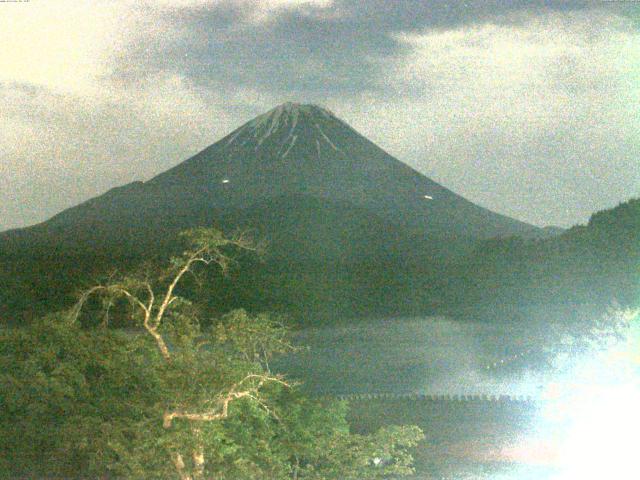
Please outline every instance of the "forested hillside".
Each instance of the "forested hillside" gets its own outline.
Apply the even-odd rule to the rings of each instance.
[[[299,202],[303,213],[280,225],[280,234],[269,255],[261,260],[242,258],[229,277],[212,276],[208,292],[200,292],[214,313],[241,307],[254,311],[277,311],[288,314],[299,323],[323,322],[336,319],[458,312],[480,308],[498,313],[507,306],[556,305],[593,305],[604,308],[613,304],[633,305],[639,302],[640,256],[640,200],[633,199],[614,208],[593,214],[587,225],[575,226],[558,236],[545,239],[499,238],[480,242],[474,249],[472,241],[462,240],[432,244],[419,235],[399,237],[380,220],[372,216],[369,223],[378,230],[377,236],[364,228],[356,209],[353,214],[313,202]],[[9,257],[0,265],[3,280],[1,314],[6,321],[16,313],[28,317],[52,307],[69,304],[78,290],[117,269],[161,257],[161,250],[149,250],[146,256],[71,256],[53,250],[50,254],[40,253],[36,262],[29,251]],[[314,215],[335,219],[307,238],[294,234]],[[319,239],[327,243],[322,247],[327,256],[304,258],[304,252],[312,250]],[[242,223],[268,215],[269,208],[248,213]],[[345,249],[345,244],[369,244],[370,250],[363,252]],[[338,228],[336,219],[351,215],[351,221]],[[178,251],[178,245],[167,243],[165,252]],[[187,283],[186,288],[197,290],[197,284]],[[59,289],[60,280],[64,280],[65,289]]]
[[[450,293],[460,295],[468,302],[490,305],[516,304],[525,305],[573,305],[580,304],[636,306],[640,300],[640,199],[632,199],[613,208],[595,213],[586,225],[575,226],[558,236],[546,239],[528,240],[516,237],[486,241],[450,271]]]

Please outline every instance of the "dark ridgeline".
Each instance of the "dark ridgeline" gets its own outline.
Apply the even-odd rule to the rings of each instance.
[[[594,213],[587,224],[574,226],[559,235],[544,239],[500,238],[480,242],[475,250],[456,268],[457,274],[450,270],[450,280],[455,276],[463,280],[457,283],[452,280],[450,284],[457,293],[476,298],[479,303],[493,302],[491,316],[501,315],[493,306],[497,304],[512,305],[516,303],[539,306],[537,314],[530,310],[525,314],[520,312],[518,321],[531,322],[533,316],[544,318],[546,310],[549,322],[554,318],[549,307],[554,304],[561,307],[563,314],[557,319],[570,324],[569,317],[574,316],[596,319],[612,309],[640,306],[640,199],[631,199],[613,208]],[[456,285],[469,284],[469,271],[478,281],[473,288],[474,292],[463,293]]]
[[[476,206],[392,157],[328,111],[318,106],[285,103],[249,122],[191,158],[146,182],[136,182],[117,188],[60,213],[37,226],[0,233],[0,254],[4,258],[0,275],[4,282],[1,315],[39,311],[68,303],[76,283],[89,282],[105,270],[124,266],[143,257],[166,256],[178,231],[201,225],[215,225],[224,229],[251,228],[270,243],[267,266],[261,272],[270,271],[269,278],[252,278],[261,285],[259,294],[241,295],[248,306],[286,308],[289,294],[272,271],[305,272],[306,279],[297,278],[295,282],[342,284],[343,306],[354,304],[354,314],[365,313],[369,307],[358,308],[358,296],[374,294],[400,270],[467,252],[475,240],[497,236],[541,234],[540,229]],[[265,302],[261,296],[271,288],[277,297]],[[377,303],[389,301],[382,296]]]

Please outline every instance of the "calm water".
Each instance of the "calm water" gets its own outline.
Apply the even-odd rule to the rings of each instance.
[[[296,343],[308,349],[279,363],[278,367],[293,377],[303,380],[305,388],[314,393],[367,393],[374,392],[456,394],[493,394],[537,395],[541,379],[538,370],[541,350],[539,338],[528,327],[499,323],[459,322],[441,317],[383,319],[354,324],[305,329],[296,336]]]
[[[505,394],[538,396],[545,375],[540,363],[541,337],[532,327],[503,322],[461,322],[442,317],[381,319],[368,322],[306,329],[298,333],[296,341],[308,349],[279,363],[277,369],[303,381],[304,388],[313,394],[386,393],[417,393],[463,395],[474,394],[497,395]],[[554,478],[554,469],[544,464],[513,458],[519,444],[525,442],[536,416],[536,404],[468,404],[462,403],[418,404],[405,400],[390,401],[351,401],[351,424],[358,431],[370,431],[389,423],[419,424],[426,433],[426,441],[416,453],[417,478],[460,479],[541,479]]]

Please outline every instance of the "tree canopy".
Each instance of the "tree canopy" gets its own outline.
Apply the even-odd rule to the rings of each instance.
[[[0,469],[4,478],[178,478],[182,480],[206,479],[365,479],[404,475],[412,472],[410,449],[423,437],[418,427],[389,427],[370,435],[351,434],[346,418],[347,406],[344,402],[304,398],[293,381],[270,371],[271,358],[294,350],[287,328],[279,318],[236,310],[203,325],[198,305],[178,296],[179,285],[186,275],[198,273],[196,268],[214,265],[225,271],[233,261],[229,248],[256,250],[256,245],[244,236],[227,237],[213,229],[199,229],[186,233],[187,249],[156,274],[129,274],[86,290],[73,310],[45,316],[26,327],[5,330],[0,333]],[[112,328],[109,316],[110,309],[122,299],[129,303],[130,328]],[[101,299],[99,310],[85,308],[92,297]],[[81,322],[85,315],[100,316],[99,321]]]

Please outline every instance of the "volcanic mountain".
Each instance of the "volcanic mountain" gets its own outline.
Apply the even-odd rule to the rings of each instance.
[[[350,223],[365,220],[363,229],[385,228],[386,232],[377,231],[378,235],[411,233],[432,238],[481,238],[516,235],[536,235],[537,228],[479,207],[429,179],[393,157],[361,135],[326,109],[313,105],[285,103],[252,120],[186,161],[146,182],[136,182],[117,188],[61,213],[37,226],[3,234],[3,240],[18,240],[21,245],[53,241],[58,248],[71,247],[82,250],[125,243],[129,249],[155,242],[172,231],[214,222],[220,225],[254,227],[270,236],[277,235],[282,228],[302,240],[316,229],[327,230],[353,229]]]
[[[315,105],[285,103],[250,121],[199,153],[147,182],[136,182],[117,188],[65,211],[36,226],[0,233],[0,255],[8,266],[11,258],[46,258],[57,265],[53,270],[66,271],[97,256],[112,258],[139,256],[150,251],[162,251],[179,230],[201,225],[216,225],[226,230],[238,228],[255,230],[257,235],[268,240],[270,258],[294,271],[297,264],[313,262],[317,264],[367,262],[415,263],[419,259],[448,256],[461,246],[488,237],[541,234],[540,229],[477,206],[428,178],[391,156],[327,110]],[[20,282],[20,269],[17,265],[8,276]],[[85,256],[82,262],[59,260],[78,255]]]

